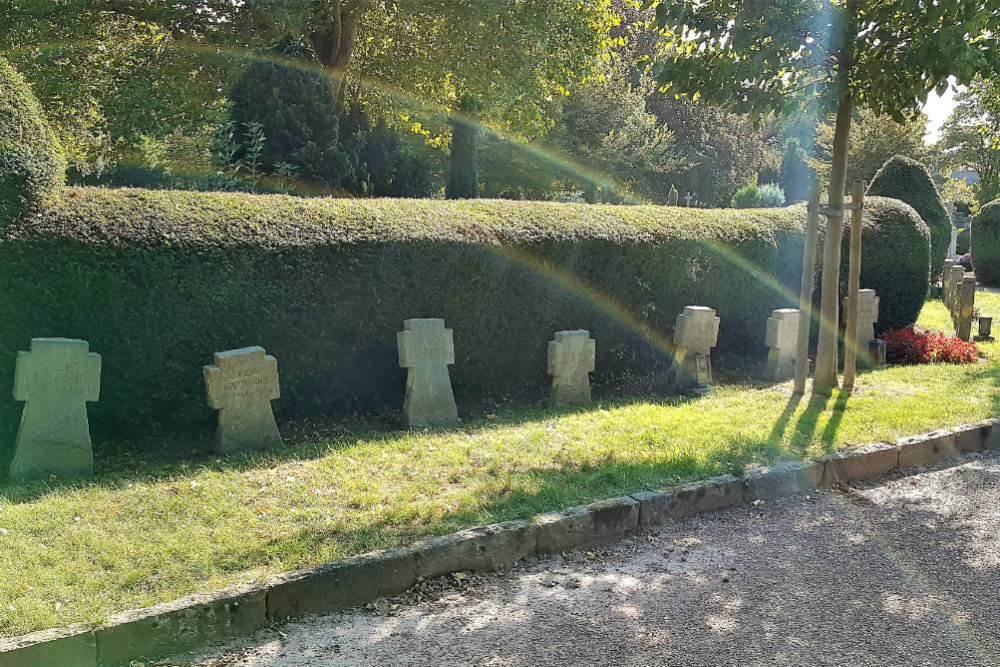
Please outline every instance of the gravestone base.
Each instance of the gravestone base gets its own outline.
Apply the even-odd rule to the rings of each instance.
[[[259,411],[249,412],[237,416],[230,411],[220,411],[217,429],[215,452],[219,454],[226,454],[274,449],[282,446],[282,441],[269,403],[260,407]]]
[[[60,480],[84,479],[93,476],[93,453],[88,439],[88,443],[46,440],[35,440],[28,446],[19,439],[15,456],[10,467],[10,484],[20,484],[36,481],[49,481],[53,476]]]
[[[713,383],[711,360],[709,355],[685,353],[680,362],[675,364],[675,371],[678,387],[687,393],[704,394],[709,392]]]
[[[783,382],[793,378],[795,371],[795,349],[780,348],[773,349],[769,352],[766,370],[766,378],[771,381],[776,382]]]

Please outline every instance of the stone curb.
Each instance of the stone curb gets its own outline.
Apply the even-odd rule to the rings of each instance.
[[[697,515],[784,496],[833,484],[875,477],[895,469],[910,470],[982,451],[1000,450],[1000,419],[990,419],[963,426],[902,439],[895,444],[877,443],[838,452],[821,461],[788,462],[749,471],[742,478],[726,475],[661,491],[647,491],[537,516],[535,522],[514,521],[467,529],[451,535],[423,540],[408,548],[384,550],[273,577],[260,584],[237,586],[208,595],[197,595],[116,615],[103,627],[93,628],[84,624],[44,631],[0,642],[0,667],[88,667],[128,665],[130,661],[163,659],[213,644],[245,637],[266,626],[292,618],[344,609],[405,591],[420,579],[462,571],[493,571],[533,554],[549,554],[612,543],[640,530],[664,526]]]

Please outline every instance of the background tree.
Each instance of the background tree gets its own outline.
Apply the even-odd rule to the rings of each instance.
[[[969,83],[967,89],[958,93],[956,97],[957,106],[943,128],[941,141],[942,151],[942,163],[949,169],[973,169],[979,174],[980,182],[974,186],[980,204],[984,205],[1000,195],[1000,87],[997,83],[998,79],[978,77]]]
[[[933,148],[924,142],[928,119],[922,112],[907,118],[901,123],[886,115],[879,116],[869,109],[862,108],[855,111],[853,119],[847,159],[847,181],[860,179],[869,184],[882,166],[892,157],[901,156],[920,162],[927,168],[933,165]],[[828,179],[832,162],[835,129],[831,123],[822,121],[818,125],[817,145],[819,150],[811,164],[817,173]]]
[[[104,26],[114,21],[154,26],[163,33],[163,48],[182,47],[189,53],[215,61],[219,56],[267,47],[287,35],[310,44],[318,62],[332,80],[337,97],[343,101],[349,94],[349,81],[367,94],[364,103],[379,115],[419,129],[427,125],[429,137],[444,145],[452,132],[447,122],[463,98],[471,96],[482,113],[466,120],[523,134],[528,139],[542,134],[554,124],[552,115],[565,88],[582,79],[604,45],[613,16],[605,0],[551,0],[544,4],[517,1],[451,0],[429,3],[418,0],[261,0],[236,4],[228,0],[202,0],[196,13],[186,4],[160,0],[138,3],[104,0],[23,0],[0,19],[0,35],[6,30],[18,44],[94,43]],[[417,120],[412,113],[396,114],[399,100],[420,100],[416,107],[425,120]]]
[[[809,118],[835,118],[829,199],[831,209],[843,209],[850,131],[855,106],[903,122],[932,89],[944,92],[951,74],[964,84],[983,71],[994,74],[1000,65],[1000,21],[993,0],[972,0],[960,3],[929,3],[922,0],[901,0],[890,3],[872,3],[859,0],[670,0],[645,0],[643,6],[655,6],[655,25],[661,32],[664,48],[652,70],[667,91],[676,95],[710,98],[738,112],[756,114],[805,112]],[[814,387],[822,391],[837,385],[837,340],[839,267],[843,217],[828,217],[824,248],[821,327]]]

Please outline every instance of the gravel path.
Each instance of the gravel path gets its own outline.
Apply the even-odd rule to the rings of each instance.
[[[633,538],[605,550],[529,561],[505,573],[445,578],[427,582],[398,599],[381,601],[371,609],[308,619],[259,633],[247,642],[198,664],[208,666],[421,666],[751,666],[800,665],[957,666],[1000,665],[1000,458],[983,456],[957,467],[722,512]]]

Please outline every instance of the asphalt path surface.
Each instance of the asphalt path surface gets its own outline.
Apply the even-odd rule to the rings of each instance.
[[[598,550],[530,560],[502,573],[448,577],[426,582],[397,599],[381,600],[365,609],[306,619],[263,631],[243,643],[216,651],[198,665],[251,667],[360,666],[605,666],[609,667],[761,665],[1000,666],[1000,457],[983,455],[959,465],[730,510],[693,519]]]

